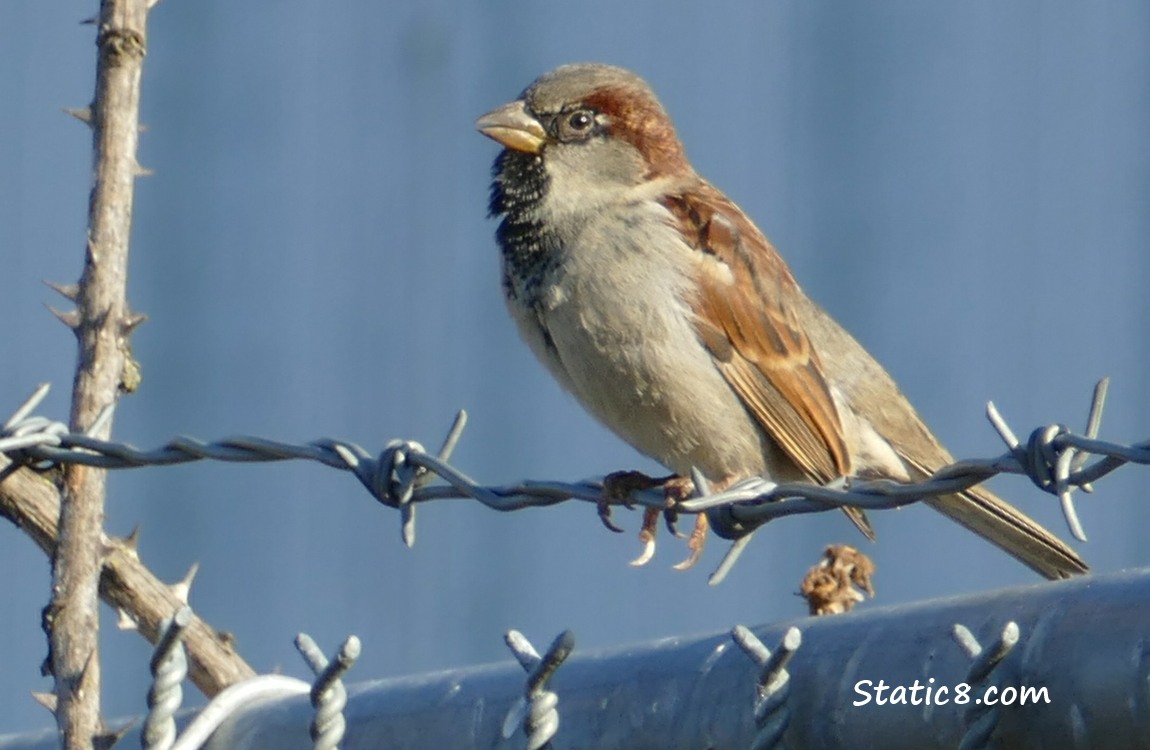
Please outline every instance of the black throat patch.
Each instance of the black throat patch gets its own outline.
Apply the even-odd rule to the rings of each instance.
[[[546,274],[557,258],[561,245],[554,233],[547,230],[542,217],[542,205],[549,181],[541,156],[506,148],[494,161],[489,204],[489,217],[503,217],[495,233],[503,255],[505,273],[504,284],[508,295],[532,306],[538,305],[538,290]]]

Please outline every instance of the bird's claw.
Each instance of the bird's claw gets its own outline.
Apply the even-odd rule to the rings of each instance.
[[[613,522],[611,508],[608,498],[605,496],[600,498],[597,504],[597,510],[598,516],[602,524],[609,530],[616,533],[625,533],[623,529]]]
[[[656,547],[657,523],[661,511],[656,508],[645,508],[643,522],[639,535],[640,541],[643,545],[643,550],[639,556],[630,562],[631,566],[638,567],[646,565],[653,558]]]
[[[696,523],[687,543],[689,554],[687,558],[673,566],[674,570],[685,571],[694,566],[700,558],[705,547],[709,525],[708,517],[703,513],[699,513],[696,517]]]
[[[665,498],[665,507],[645,507],[639,538],[642,545],[642,553],[629,563],[633,566],[644,566],[653,558],[656,548],[657,529],[660,515],[671,534],[679,538],[685,536],[676,528],[679,517],[678,505],[694,493],[694,485],[690,478],[678,475],[656,478],[637,471],[620,471],[607,475],[603,481],[603,493],[597,505],[600,519],[607,528],[617,532],[622,530],[612,522],[610,504],[621,503],[629,508],[633,507],[629,500],[633,492],[662,487]],[[703,551],[709,526],[705,515],[699,514],[687,544],[689,552],[688,558],[673,567],[677,570],[686,570],[697,562]]]

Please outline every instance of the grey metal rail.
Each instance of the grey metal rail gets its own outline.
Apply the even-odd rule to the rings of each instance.
[[[1121,748],[1146,746],[1150,739],[1150,568],[826,617],[754,627],[753,632],[772,651],[792,625],[801,630],[801,643],[786,666],[790,683],[783,708],[789,715],[782,741],[789,748],[946,748],[991,746],[1017,748]],[[548,688],[558,696],[559,729],[551,743],[553,750],[592,748],[600,750],[745,750],[759,746],[755,718],[762,664],[744,654],[727,633],[700,637],[676,638],[591,654],[574,653],[553,675]],[[514,714],[524,695],[524,672],[517,662],[364,683],[348,687],[344,749],[415,750],[525,748],[528,740]],[[205,746],[214,750],[304,750],[313,746],[308,731],[314,715],[306,694],[266,701],[230,716]],[[54,731],[49,736],[0,738],[2,750],[30,750],[55,746]],[[973,702],[991,684],[1006,705],[987,706]],[[970,703],[955,703],[956,690],[970,678]],[[1042,690],[1036,703],[1021,706],[1023,690]],[[955,642],[958,623],[971,632]],[[890,703],[900,685],[905,703]],[[122,746],[138,742],[133,729]],[[949,703],[937,702],[943,686]]]

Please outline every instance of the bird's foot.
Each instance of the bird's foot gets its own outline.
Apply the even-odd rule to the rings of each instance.
[[[622,530],[611,520],[611,504],[621,504],[628,508],[635,506],[632,500],[633,493],[659,487],[663,488],[665,499],[664,507],[649,507],[645,509],[639,537],[643,549],[639,556],[630,563],[634,566],[646,565],[654,556],[656,544],[658,520],[662,516],[670,532],[677,537],[683,536],[676,527],[678,516],[676,507],[694,493],[694,486],[690,478],[675,474],[662,477],[653,477],[637,471],[621,471],[607,475],[603,481],[603,492],[597,506],[600,519],[608,529],[618,532]],[[701,552],[707,528],[704,521],[702,532],[698,528],[698,523],[688,543],[691,554],[688,560],[676,567],[681,570],[694,564]]]
[[[604,476],[602,493],[597,504],[598,515],[603,525],[613,532],[622,534],[624,530],[614,523],[611,517],[611,504],[620,504],[629,509],[635,507],[631,497],[634,492],[645,490],[659,485],[663,480],[651,477],[638,471],[620,471]]]
[[[639,538],[642,545],[642,553],[629,563],[633,566],[645,566],[655,555],[659,516],[662,516],[670,533],[677,537],[684,536],[677,530],[678,505],[694,493],[694,485],[688,476],[674,475],[655,478],[635,471],[615,472],[604,479],[604,500],[600,504],[600,508],[606,508],[607,516],[601,510],[600,517],[606,524],[609,520],[610,500],[630,506],[627,501],[632,492],[659,487],[663,489],[665,500],[664,508],[647,507],[644,512]],[[674,568],[684,570],[696,563],[704,546],[708,527],[705,516],[700,514],[688,542],[690,556]]]

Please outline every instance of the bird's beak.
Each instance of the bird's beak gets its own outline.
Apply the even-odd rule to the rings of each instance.
[[[516,100],[500,107],[480,117],[476,122],[477,129],[484,135],[513,150],[536,154],[542,150],[547,138],[546,132],[536,118],[528,113],[522,100]]]

